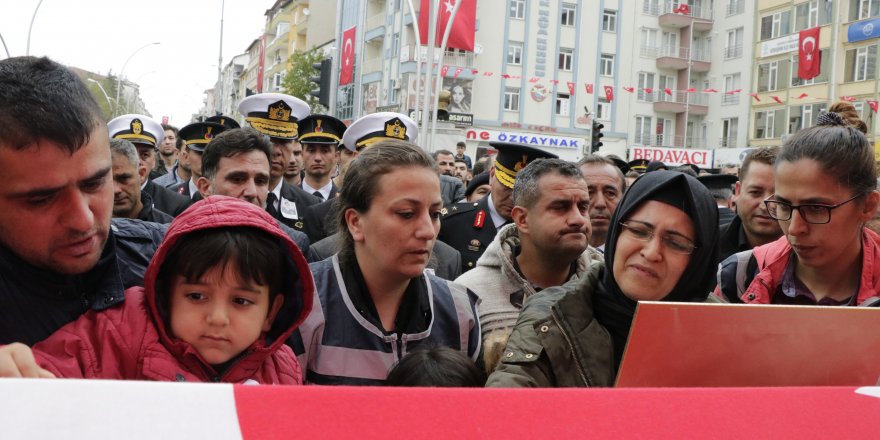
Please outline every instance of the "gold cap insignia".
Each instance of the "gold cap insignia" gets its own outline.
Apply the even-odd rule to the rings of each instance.
[[[406,140],[406,127],[399,118],[395,118],[385,123],[385,136],[390,138],[394,138],[402,140]]]
[[[289,121],[292,109],[283,101],[279,101],[269,106],[267,113],[268,118],[272,120],[285,121]]]
[[[524,154],[522,156],[522,161],[518,162],[514,165],[514,171],[518,172],[528,164],[528,155]]]
[[[130,126],[131,130],[133,134],[141,134],[142,132],[143,126],[142,122],[138,119],[133,119]]]
[[[213,138],[213,134],[211,133],[213,129],[213,127],[209,127],[206,127],[206,132],[204,135],[204,139],[211,139]]]
[[[316,119],[316,125],[314,129],[314,132],[319,133],[323,132],[323,128],[321,127],[323,119]]]

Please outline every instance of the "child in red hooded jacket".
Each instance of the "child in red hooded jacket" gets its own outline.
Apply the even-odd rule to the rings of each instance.
[[[302,374],[297,359],[284,342],[309,313],[314,293],[313,282],[305,257],[269,214],[255,205],[229,197],[213,196],[197,203],[175,219],[147,269],[144,286],[128,289],[124,304],[102,311],[90,311],[30,349],[23,344],[11,344],[0,349],[0,376],[130,379],[170,381],[215,381],[237,383],[302,384]]]

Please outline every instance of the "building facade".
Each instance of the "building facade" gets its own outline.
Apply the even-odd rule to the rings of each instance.
[[[753,79],[751,86],[756,93],[752,105],[748,126],[750,145],[780,145],[786,137],[802,129],[814,125],[818,114],[840,99],[850,100],[868,126],[868,137],[877,148],[878,134],[875,111],[870,108],[869,101],[878,101],[877,60],[880,53],[880,0],[758,0],[755,18],[755,61],[752,67]],[[797,77],[799,31],[819,27],[819,46],[821,53],[820,76],[806,81]]]

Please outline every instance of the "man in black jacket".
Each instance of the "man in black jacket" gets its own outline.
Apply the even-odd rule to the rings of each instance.
[[[146,267],[164,232],[164,226],[124,219],[111,222],[113,195],[108,129],[103,120],[102,112],[81,80],[70,70],[46,58],[16,57],[0,61],[0,180],[0,247],[0,345],[18,341],[30,344],[36,343],[89,310],[102,310],[122,302],[126,288],[141,284]]]
[[[129,141],[122,139],[110,139],[110,145],[112,156],[112,174],[114,190],[114,196],[113,217],[126,218],[165,224],[170,224],[174,218],[154,207],[152,198],[141,189],[141,181],[147,178],[147,170],[145,164],[139,163],[137,152],[135,148]]]

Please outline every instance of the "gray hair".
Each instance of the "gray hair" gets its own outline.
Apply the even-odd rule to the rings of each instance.
[[[540,199],[541,194],[539,186],[539,181],[542,176],[548,174],[557,174],[563,177],[584,181],[584,178],[578,167],[574,164],[560,159],[538,159],[530,163],[517,174],[514,184],[512,196],[514,205],[530,208]]]
[[[138,167],[140,162],[136,147],[129,141],[124,139],[112,138],[110,141],[110,149],[113,154],[119,155],[125,157],[130,163],[136,167]]]
[[[623,172],[610,158],[595,154],[590,154],[581,158],[577,163],[577,167],[579,168],[585,165],[610,165],[615,169],[620,181],[620,186],[621,194],[626,191],[626,180]]]

